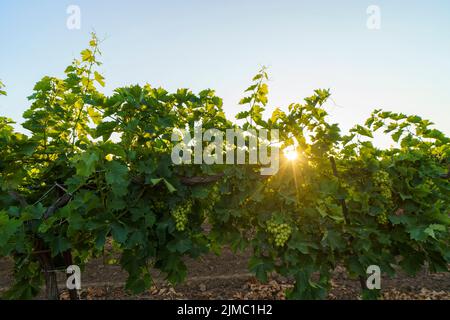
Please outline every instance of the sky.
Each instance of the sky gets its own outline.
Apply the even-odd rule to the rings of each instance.
[[[435,123],[438,129],[450,136],[450,0],[431,0],[427,1],[379,0],[317,0],[313,1],[215,0],[154,1],[76,0],[0,0],[0,79],[5,83],[8,97],[0,97],[0,115],[22,122],[22,113],[31,105],[26,97],[31,94],[34,84],[45,75],[62,77],[64,69],[87,46],[92,30],[103,40],[101,45],[103,65],[99,69],[106,78],[105,94],[111,94],[114,88],[125,85],[150,83],[154,87],[162,86],[171,92],[183,86],[197,92],[207,88],[215,89],[217,95],[223,98],[226,113],[231,116],[242,110],[238,103],[254,74],[264,65],[269,68],[269,113],[276,107],[286,110],[291,102],[300,102],[319,88],[331,89],[332,99],[327,105],[331,121],[339,123],[344,131],[365,120],[375,108],[410,114],[417,114]],[[80,29],[67,29],[67,9],[71,4],[80,8]],[[366,10],[372,5],[378,6],[380,12],[379,29],[368,28],[367,21],[375,17]]]

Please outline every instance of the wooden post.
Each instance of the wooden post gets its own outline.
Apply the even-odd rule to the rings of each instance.
[[[51,257],[49,253],[40,253],[38,256],[41,266],[42,270],[44,274],[46,289],[46,298],[49,300],[59,300],[59,293],[57,281],[57,277]]]

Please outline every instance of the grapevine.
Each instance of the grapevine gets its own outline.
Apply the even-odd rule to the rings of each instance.
[[[73,264],[83,266],[92,258],[100,257],[111,240],[120,257],[119,264],[129,275],[125,288],[135,294],[148,289],[152,283],[151,268],[159,269],[170,283],[181,283],[187,275],[184,256],[197,257],[211,250],[218,253],[223,246],[252,251],[248,268],[263,282],[274,272],[295,280],[295,286],[287,295],[293,299],[325,299],[331,286],[331,275],[337,266],[344,266],[352,278],[365,277],[367,266],[376,265],[391,276],[400,269],[414,276],[426,264],[431,272],[447,271],[450,260],[449,212],[450,204],[450,184],[448,178],[450,159],[450,139],[419,116],[375,110],[364,124],[358,124],[345,136],[337,124],[329,123],[326,103],[331,94],[329,90],[319,89],[301,102],[292,104],[284,111],[276,109],[269,118],[263,117],[268,101],[267,70],[263,68],[255,77],[240,104],[242,109],[236,117],[240,124],[228,119],[224,112],[222,99],[209,89],[194,93],[186,88],[172,92],[149,85],[118,87],[108,96],[100,92],[106,81],[96,68],[100,64],[98,42],[94,35],[89,48],[82,51],[81,56],[66,68],[63,78],[45,77],[36,84],[30,97],[30,107],[23,115],[26,134],[15,131],[12,120],[0,116],[0,255],[14,259],[14,283],[4,297],[14,299],[32,299],[45,287],[48,299],[59,299],[57,280],[51,270]],[[280,158],[279,173],[269,177],[260,176],[261,163],[248,165],[200,164],[174,165],[170,159],[174,144],[169,140],[175,128],[185,128],[200,121],[205,129],[279,129],[282,149],[295,143],[300,155],[297,160]],[[372,144],[373,132],[381,132],[390,135],[396,147],[380,149]],[[0,81],[0,96],[7,94]]]

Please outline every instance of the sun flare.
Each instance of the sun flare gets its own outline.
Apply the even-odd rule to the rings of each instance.
[[[293,161],[297,159],[298,158],[298,154],[295,148],[291,146],[286,148],[283,151],[284,155],[289,161]]]

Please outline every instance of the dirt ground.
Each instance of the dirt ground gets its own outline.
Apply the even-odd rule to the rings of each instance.
[[[248,271],[247,267],[248,255],[240,254],[235,254],[225,249],[221,256],[209,254],[198,260],[187,259],[188,275],[186,282],[175,287],[168,285],[161,274],[154,273],[154,286],[143,294],[137,295],[131,295],[125,292],[124,285],[127,275],[118,265],[111,265],[106,263],[105,259],[98,259],[90,262],[82,274],[82,282],[81,299],[88,299],[285,299],[285,290],[292,287],[292,282],[274,275],[266,284],[259,283]],[[414,278],[401,274],[391,279],[386,276],[382,278],[382,287],[383,299],[431,299],[450,300],[450,273],[444,273],[430,274],[424,270]],[[348,279],[345,269],[337,267],[332,282],[332,288],[327,299],[359,299],[360,289],[358,280]],[[12,262],[7,259],[0,259],[0,292],[5,290],[12,283]],[[61,299],[68,299],[68,293],[64,290],[65,278],[64,272],[58,274],[61,290]],[[43,298],[42,294],[37,298]]]

